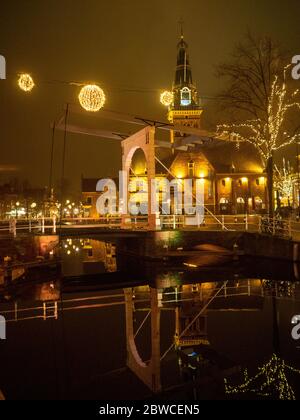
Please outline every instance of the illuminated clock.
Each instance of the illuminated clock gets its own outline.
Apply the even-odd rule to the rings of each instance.
[[[185,87],[181,89],[181,101],[180,101],[182,106],[187,106],[191,104],[191,90],[187,87]]]

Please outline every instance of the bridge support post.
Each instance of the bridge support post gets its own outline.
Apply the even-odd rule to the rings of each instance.
[[[148,230],[156,230],[156,213],[152,214],[151,203],[151,180],[155,178],[155,127],[146,127],[135,134],[127,138],[122,141],[122,169],[127,173],[126,190],[128,193],[128,184],[132,159],[134,154],[138,149],[142,149],[146,158],[147,168],[148,201]],[[121,227],[126,228],[126,213],[122,217],[122,222]],[[128,207],[125,211],[128,212]]]
[[[292,238],[292,232],[291,219],[289,219],[288,222],[288,234],[289,238]]]
[[[12,220],[12,223],[13,235],[15,239],[17,235],[17,220],[15,219]]]
[[[225,221],[224,223],[225,218],[223,214],[222,217],[222,230],[225,230]]]
[[[54,214],[53,219],[53,234],[56,234],[56,217]]]

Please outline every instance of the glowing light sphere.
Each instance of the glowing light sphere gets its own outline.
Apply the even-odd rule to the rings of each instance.
[[[173,100],[173,93],[169,91],[164,91],[160,96],[160,102],[165,106],[170,106],[172,104]]]
[[[21,74],[18,80],[18,84],[21,90],[25,91],[26,92],[30,92],[33,88],[35,86],[34,82],[32,78],[29,74]]]
[[[104,105],[105,101],[105,95],[103,91],[99,86],[95,85],[85,85],[81,90],[78,97],[79,99],[80,105],[87,111],[92,112],[96,112],[100,110]]]

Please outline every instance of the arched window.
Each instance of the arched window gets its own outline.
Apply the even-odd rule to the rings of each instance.
[[[191,103],[191,90],[187,87],[185,87],[181,89],[181,105],[186,106],[190,105]]]
[[[256,196],[254,199],[255,210],[258,212],[262,210],[263,208],[263,201],[260,197]]]
[[[245,200],[241,197],[238,197],[237,199],[237,203],[240,204],[245,204]]]
[[[221,198],[220,200],[220,204],[228,204],[229,202],[230,201],[226,198]]]

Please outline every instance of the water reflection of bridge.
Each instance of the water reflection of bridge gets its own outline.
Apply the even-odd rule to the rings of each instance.
[[[202,308],[205,302],[210,301],[207,311],[231,311],[251,311],[258,310],[247,298],[259,298],[272,297],[300,302],[300,282],[275,282],[267,280],[250,279],[233,282],[206,282],[173,286],[162,289],[154,288],[157,292],[157,304],[161,311],[171,311],[175,313],[177,308],[183,316],[189,316],[187,312],[193,304],[195,313]],[[37,291],[29,304],[19,299],[15,300],[7,296],[0,303],[0,313],[6,317],[7,322],[15,322],[36,319],[58,319],[62,311],[70,311],[107,308],[119,305],[125,305],[124,292],[116,291],[116,293],[102,294],[96,293],[92,296],[66,299],[61,298],[59,286],[52,282],[37,286]],[[132,300],[135,312],[148,312],[150,308],[150,297],[152,288],[148,286],[138,286],[128,290],[133,290],[134,296]],[[225,300],[231,303],[224,307],[217,302]],[[240,298],[239,306],[233,299]],[[214,293],[220,289],[218,296]]]
[[[0,303],[1,314],[5,316],[8,322],[18,322],[37,319],[44,320],[58,320],[64,311],[104,310],[114,306],[124,307],[126,315],[127,365],[137,376],[144,383],[154,392],[158,392],[162,389],[161,380],[161,365],[166,356],[175,349],[194,348],[198,346],[210,347],[210,343],[207,325],[207,316],[210,311],[260,311],[263,307],[263,298],[268,297],[293,301],[300,301],[300,283],[279,283],[262,280],[242,280],[234,282],[200,283],[184,285],[178,285],[162,289],[153,288],[148,286],[128,287],[123,292],[119,291],[84,297],[63,299],[60,295],[54,284],[48,284],[50,290],[45,287],[43,293],[38,295],[45,299],[29,305],[14,302]],[[162,311],[171,311],[174,315],[175,323],[174,339],[170,347],[161,351],[161,340],[160,320]],[[150,359],[145,361],[140,355],[136,343],[137,338],[150,319],[151,353]],[[143,318],[138,324],[135,320]]]

